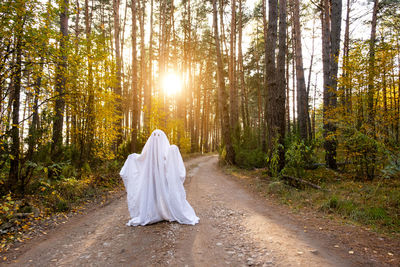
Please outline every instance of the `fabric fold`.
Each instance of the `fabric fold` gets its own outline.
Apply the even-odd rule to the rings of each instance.
[[[134,226],[150,224],[164,220],[169,221],[176,221],[183,224],[189,224],[193,225],[199,222],[199,219],[186,199],[186,194],[183,184],[186,174],[186,170],[178,147],[170,144],[164,132],[160,130],[155,130],[148,139],[143,149],[141,154],[130,154],[120,172],[127,194],[127,199],[128,207],[131,219],[126,225]]]

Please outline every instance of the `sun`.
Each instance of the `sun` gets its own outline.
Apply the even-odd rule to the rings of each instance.
[[[181,91],[182,87],[182,82],[179,76],[174,73],[169,73],[164,76],[162,84],[164,92],[166,95],[170,96],[178,94]]]

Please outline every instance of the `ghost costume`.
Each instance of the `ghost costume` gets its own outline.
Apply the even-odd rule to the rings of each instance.
[[[199,222],[199,219],[186,199],[186,195],[183,184],[185,179],[186,173],[185,167],[178,147],[170,144],[164,132],[160,130],[155,130],[148,139],[143,149],[141,154],[130,154],[120,172],[122,178],[127,192],[127,201],[131,219],[126,225],[133,226],[150,224],[160,221],[176,221],[182,224],[188,224],[193,225]]]

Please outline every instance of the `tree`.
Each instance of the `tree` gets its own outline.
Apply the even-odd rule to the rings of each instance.
[[[225,160],[231,164],[235,164],[235,152],[232,145],[231,134],[231,128],[229,125],[229,115],[228,108],[226,102],[227,97],[226,92],[224,78],[223,64],[220,46],[220,42],[218,30],[218,18],[217,13],[216,0],[213,0],[213,21],[215,44],[216,49],[217,65],[217,69],[218,91],[218,108],[220,116],[222,136],[223,142],[225,146],[226,154]]]
[[[286,24],[287,5],[286,0],[279,0],[279,47],[277,59],[277,81],[276,106],[276,124],[278,135],[279,140],[278,141],[279,145],[278,149],[279,161],[279,170],[283,169],[285,165],[285,152],[284,148],[285,128],[285,116],[286,110],[285,106],[286,100],[286,79],[285,75],[286,53],[286,42],[287,22]]]
[[[136,0],[132,0],[131,4],[132,16],[132,31],[131,35],[132,43],[132,81],[131,85],[132,95],[132,103],[133,107],[132,111],[131,142],[131,153],[136,152],[136,148],[138,125],[138,117],[139,113],[138,104],[138,88],[137,83],[138,85],[137,70],[137,60],[136,43],[137,33],[136,35],[137,30],[136,23]]]
[[[297,98],[297,104],[298,120],[299,133],[301,138],[306,141],[309,137],[307,129],[308,115],[308,98],[305,83],[303,63],[301,33],[299,5],[299,0],[293,0],[293,22],[294,28],[293,26],[295,41],[295,56],[296,66]]]
[[[57,162],[61,159],[62,147],[62,138],[64,118],[65,102],[65,94],[67,75],[67,63],[68,49],[67,45],[68,39],[68,20],[69,16],[68,11],[68,7],[69,3],[68,0],[62,0],[60,7],[60,30],[61,34],[59,42],[59,56],[57,59],[57,63],[55,89],[56,98],[55,103],[55,115],[53,123],[53,130],[51,152],[53,162]]]
[[[116,77],[114,87],[114,92],[118,98],[116,106],[116,116],[120,117],[115,126],[118,133],[118,137],[116,141],[116,148],[122,143],[122,138],[123,134],[122,129],[123,116],[122,109],[122,98],[121,75],[122,77],[121,69],[121,65],[120,42],[120,19],[119,14],[120,0],[113,0],[113,7],[114,27],[114,31],[115,53],[116,73]]]
[[[236,136],[238,125],[238,97],[236,85],[236,27],[236,0],[231,0],[231,21],[230,26],[231,24],[230,41],[230,49],[229,72],[229,89],[230,95],[229,93],[230,105],[230,125]]]
[[[11,139],[12,141],[10,151],[10,164],[9,175],[7,183],[7,187],[12,191],[15,191],[18,187],[19,183],[20,163],[20,138],[19,131],[20,99],[21,87],[22,65],[22,49],[23,45],[24,17],[23,11],[25,8],[23,3],[19,2],[18,1],[15,27],[16,29],[15,54],[15,61],[13,65],[12,85],[12,91],[10,101],[12,105],[12,116]]]
[[[332,110],[337,106],[337,94],[336,96],[337,84],[338,60],[340,45],[341,18],[342,4],[341,0],[323,0],[321,4],[322,10],[321,14],[322,34],[322,51],[324,80],[323,103],[323,111],[324,137],[325,159],[326,163],[330,168],[335,169],[337,168],[336,155],[337,140],[335,130],[336,132],[336,126],[332,119]]]
[[[88,109],[87,132],[87,141],[86,144],[88,145],[81,148],[86,151],[83,154],[85,158],[81,161],[85,161],[91,158],[92,150],[92,146],[94,139],[95,122],[94,97],[93,65],[93,61],[91,47],[91,27],[90,23],[92,19],[92,13],[89,14],[89,0],[85,0],[85,24],[86,46],[87,59],[88,71],[88,82],[87,89],[89,97],[88,98]]]

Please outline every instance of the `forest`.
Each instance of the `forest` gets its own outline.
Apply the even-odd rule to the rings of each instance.
[[[262,176],[323,187],[330,177],[312,178],[315,170],[330,170],[344,182],[349,181],[371,186],[374,195],[380,187],[392,188],[384,214],[398,214],[388,224],[399,222],[400,192],[400,0],[310,0],[207,0],[2,0],[0,4],[0,181],[1,187],[0,224],[10,221],[9,209],[31,211],[37,200],[49,210],[64,211],[70,209],[70,203],[101,188],[113,187],[120,182],[118,172],[127,154],[140,152],[150,133],[156,129],[164,130],[172,144],[176,144],[183,155],[219,152],[221,162],[244,170],[262,170]],[[340,204],[337,195],[330,199],[330,209]]]

